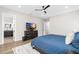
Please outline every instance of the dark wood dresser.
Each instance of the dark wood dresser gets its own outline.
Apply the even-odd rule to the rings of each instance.
[[[38,36],[38,31],[36,30],[34,31],[24,31],[24,37],[21,39],[24,41],[31,39],[32,39]]]
[[[6,30],[8,31],[4,31],[4,37],[13,37],[13,31],[10,31]]]

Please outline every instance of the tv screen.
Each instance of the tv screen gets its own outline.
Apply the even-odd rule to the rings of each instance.
[[[28,30],[32,30],[36,29],[36,24],[34,23],[26,23],[26,29]]]

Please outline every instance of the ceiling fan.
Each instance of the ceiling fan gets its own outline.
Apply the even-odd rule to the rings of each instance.
[[[46,15],[47,11],[45,10],[51,6],[49,5],[45,6],[42,6],[42,9],[35,9],[35,11],[43,11]]]

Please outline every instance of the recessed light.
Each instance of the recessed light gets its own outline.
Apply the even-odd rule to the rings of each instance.
[[[68,6],[65,6],[65,8],[68,8]]]
[[[18,8],[21,8],[23,6],[19,5]]]

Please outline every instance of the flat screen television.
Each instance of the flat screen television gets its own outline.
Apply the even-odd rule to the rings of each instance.
[[[36,28],[36,24],[34,23],[26,23],[26,29],[29,30],[35,30]]]

